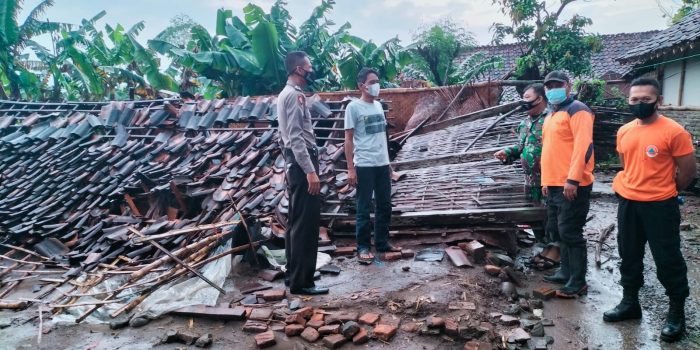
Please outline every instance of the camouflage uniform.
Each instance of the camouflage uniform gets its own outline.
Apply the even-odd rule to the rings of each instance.
[[[519,159],[520,159],[525,176],[525,189],[527,197],[531,200],[537,202],[542,202],[543,198],[542,194],[540,181],[541,173],[540,161],[542,149],[542,129],[547,111],[535,117],[529,116],[522,120],[516,130],[518,134],[518,145],[509,147],[504,150],[506,154],[506,164],[510,164]]]

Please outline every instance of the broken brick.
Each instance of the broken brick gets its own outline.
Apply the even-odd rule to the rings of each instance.
[[[334,313],[330,315],[326,315],[325,319],[325,323],[328,325],[338,323],[342,323],[350,321],[357,321],[358,319],[358,313],[352,312],[341,312],[337,313]]]
[[[284,289],[277,289],[273,290],[268,290],[260,293],[256,293],[256,296],[268,302],[275,301],[280,301],[284,299],[286,295],[286,290]]]
[[[420,325],[414,322],[410,322],[402,325],[401,328],[404,331],[410,333],[415,333],[420,329]]]
[[[310,319],[312,321],[324,321],[325,315],[323,310],[315,310]]]
[[[534,289],[532,293],[533,293],[533,297],[543,300],[548,300],[556,295],[556,290],[553,289],[548,287],[539,287],[541,288]]]
[[[343,336],[348,339],[352,339],[359,331],[361,327],[360,327],[358,323],[353,321],[350,321],[343,324],[340,331]]]
[[[285,333],[288,337],[297,336],[299,335],[304,331],[305,327],[299,324],[290,324],[285,327],[284,330]]]
[[[325,324],[325,322],[321,320],[322,321],[316,320],[311,320],[306,323],[307,328],[308,327],[311,327],[315,329],[317,329],[324,326]]]
[[[445,320],[444,319],[439,317],[432,316],[427,319],[427,326],[430,328],[444,328],[445,324]]]
[[[312,343],[316,341],[317,341],[320,336],[319,332],[315,329],[307,326],[301,334],[301,337],[305,340]]]
[[[493,265],[488,264],[484,266],[485,272],[489,275],[497,277],[501,272],[502,271],[500,267]]]
[[[248,318],[251,320],[261,320],[263,321],[271,319],[273,313],[273,309],[261,308],[253,308]]]
[[[530,335],[524,330],[521,328],[517,328],[511,332],[508,338],[508,342],[512,342],[519,343],[523,343],[531,339]]]
[[[308,319],[312,317],[313,314],[314,316],[314,312],[313,308],[309,307],[305,307],[296,311],[295,310],[295,314],[298,314],[302,316],[303,318]]]
[[[284,273],[282,271],[276,270],[272,270],[266,269],[268,270],[262,270],[257,276],[266,281],[271,282],[283,277]]]
[[[451,319],[447,319],[444,321],[445,333],[445,334],[449,336],[456,337],[459,335],[459,323],[455,320]]]
[[[288,315],[285,320],[284,322],[288,324],[298,324],[304,326],[307,324],[306,320],[301,314],[295,313],[294,314]]]
[[[347,340],[343,335],[339,334],[332,334],[334,335],[330,335],[323,338],[323,344],[329,349],[335,349],[339,348],[347,342]]]
[[[410,249],[405,249],[401,251],[402,257],[403,258],[405,259],[412,258],[415,256],[415,251]]]
[[[356,248],[355,246],[350,246],[348,247],[337,247],[334,253],[334,255],[339,256],[351,256],[355,254]]]
[[[466,310],[475,311],[476,309],[476,305],[472,302],[453,302],[448,305],[448,309],[451,310]]]
[[[339,324],[335,324],[331,325],[327,325],[319,328],[318,330],[321,335],[337,334],[340,333],[340,329],[341,325]]]
[[[369,337],[368,333],[364,328],[360,328],[358,333],[354,336],[352,340],[354,345],[361,345],[366,343],[369,341]]]
[[[380,318],[380,314],[371,313],[367,313],[360,317],[359,319],[359,323],[372,326],[378,322]]]
[[[380,324],[373,329],[374,336],[375,335],[379,340],[386,341],[390,341],[397,332],[397,327],[392,325]]]
[[[275,336],[273,331],[268,331],[256,335],[255,337],[255,341],[258,347],[261,348],[265,348],[270,347],[276,344],[276,341]]]
[[[402,259],[402,253],[400,252],[387,252],[382,254],[382,260],[387,261],[393,261]]]
[[[256,333],[260,333],[264,332],[268,330],[268,327],[266,323],[261,322],[252,320],[248,320],[244,325],[243,327],[243,331],[245,332]]]
[[[474,340],[467,342],[464,346],[464,350],[491,350],[492,348],[491,344],[485,342],[481,342]]]
[[[512,316],[506,315],[502,315],[500,318],[500,323],[506,326],[515,326],[519,324],[520,322],[518,318]]]

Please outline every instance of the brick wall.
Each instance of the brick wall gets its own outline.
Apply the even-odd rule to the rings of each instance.
[[[698,162],[698,175],[700,178],[700,147],[697,142],[700,142],[700,109],[681,110],[674,108],[666,108],[662,107],[661,113],[666,116],[673,119],[685,127],[690,132],[693,137],[693,140],[696,146],[696,158]],[[696,188],[700,188],[700,184],[696,184]]]

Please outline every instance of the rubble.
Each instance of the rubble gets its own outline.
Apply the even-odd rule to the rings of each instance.
[[[271,330],[269,331],[263,332],[258,334],[254,337],[256,344],[260,349],[265,348],[273,346],[277,343],[276,340],[274,332]]]

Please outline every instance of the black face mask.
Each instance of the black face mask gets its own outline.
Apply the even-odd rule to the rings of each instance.
[[[535,102],[538,100],[536,99],[532,101],[525,101],[523,100],[519,101],[520,103],[521,108],[525,111],[528,111],[536,107],[536,106],[540,104]]]
[[[314,72],[312,71],[307,71],[303,69],[301,70],[305,73],[303,74],[299,74],[300,76],[304,78],[308,86],[312,85],[315,81]]]
[[[637,104],[629,104],[629,108],[632,114],[637,118],[642,119],[646,119],[650,117],[655,113],[657,109],[656,105],[656,101],[649,103],[645,103],[641,102]]]

